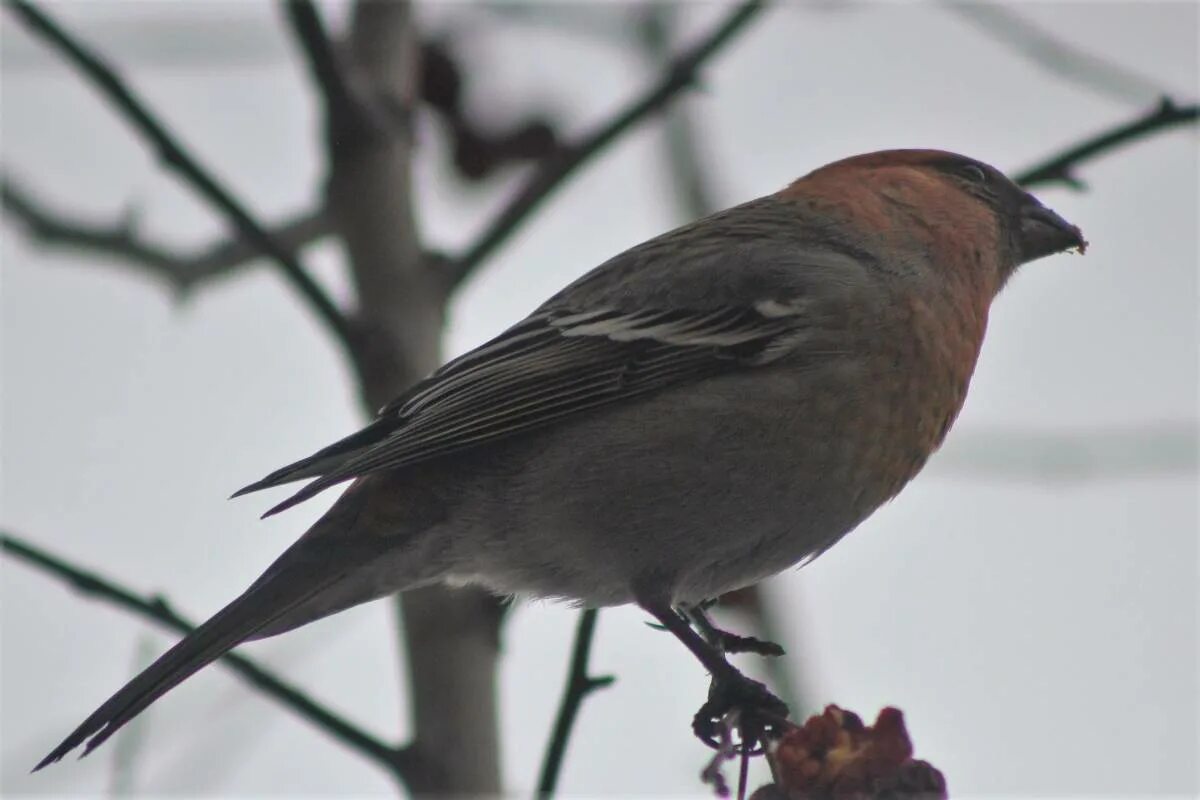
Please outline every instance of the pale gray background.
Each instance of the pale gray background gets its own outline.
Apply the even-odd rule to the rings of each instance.
[[[771,595],[802,644],[818,702],[834,701],[870,716],[886,703],[903,707],[920,754],[944,769],[956,796],[1191,795],[1197,791],[1197,149],[1194,129],[1153,138],[1084,169],[1091,191],[1045,190],[1041,197],[1088,233],[1090,253],[1038,261],[1017,276],[997,305],[970,399],[947,448],[905,493],[816,563],[774,582]],[[328,496],[264,523],[256,519],[271,497],[224,501],[232,489],[353,429],[359,420],[350,381],[333,347],[273,272],[261,265],[178,306],[159,288],[94,259],[42,252],[3,226],[3,526],[142,590],[165,590],[182,611],[207,615],[240,590],[331,501]],[[897,146],[947,147],[1013,169],[1151,105],[1153,97],[1110,98],[1047,74],[939,6],[855,6],[846,10],[792,6],[770,12],[706,71],[707,92],[694,96],[722,205],[770,192],[817,165],[854,152]],[[125,66],[135,85],[264,217],[277,218],[304,207],[320,181],[314,98],[270,4],[95,4],[53,7]],[[5,794],[104,794],[115,748],[29,776],[28,768],[131,673],[148,626],[12,562],[3,562],[2,786]],[[166,174],[73,73],[45,58],[6,17],[1,161],[62,205],[105,218],[135,208],[148,236],[200,244],[222,231],[213,214]],[[382,773],[254,694],[218,667],[207,670],[144,714],[135,788],[149,794],[384,795],[393,789]],[[482,341],[589,266],[677,223],[653,126],[627,138],[571,183],[457,299],[447,334],[450,355]],[[588,701],[564,773],[564,791],[579,794],[702,794],[695,776],[706,755],[686,730],[706,679],[685,651],[626,608],[602,614],[594,667],[620,676],[616,687]],[[499,120],[544,107],[579,132],[615,109],[650,79],[642,62],[620,48],[539,28],[463,29],[472,104]],[[377,603],[247,649],[340,710],[389,737],[405,734],[389,606]],[[1022,4],[1023,14],[1067,40],[1132,68],[1188,102],[1197,96],[1196,4]],[[561,606],[523,605],[508,623],[502,680],[507,782],[517,792],[530,790],[563,675],[575,613]],[[431,243],[460,246],[518,177],[510,172],[481,194],[450,177],[437,130],[425,126],[418,171],[422,225]],[[233,22],[228,67],[154,32],[210,29]],[[306,258],[337,291],[337,251],[325,247]],[[688,30],[701,30],[720,8],[689,6]],[[430,26],[457,17],[454,6],[425,7]]]

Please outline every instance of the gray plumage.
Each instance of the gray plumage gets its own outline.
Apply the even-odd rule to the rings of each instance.
[[[899,151],[854,159],[821,169],[787,189],[662,235],[615,257],[576,281],[492,341],[452,361],[383,409],[370,426],[241,490],[239,494],[309,478],[313,481],[267,513],[276,513],[339,483],[353,481],[340,500],[242,595],[107,701],[38,766],[55,761],[86,739],[91,750],[163,693],[241,641],[273,635],[356,604],[431,582],[479,583],[499,593],[564,598],[596,607],[636,601],[664,620],[671,605],[692,604],[759,580],[822,552],[903,487],[941,441],[963,401],[982,339],[989,302],[1017,263],[1084,242],[1074,230],[993,171],[997,191],[973,183],[984,165],[933,151]]]

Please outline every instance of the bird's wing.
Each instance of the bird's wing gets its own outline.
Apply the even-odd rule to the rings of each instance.
[[[641,310],[544,308],[491,341],[449,363],[382,410],[377,420],[361,431],[238,492],[242,494],[308,477],[318,478],[266,513],[273,514],[295,505],[340,482],[382,470],[398,468],[547,425],[582,412],[732,370],[764,364],[793,349],[805,336],[803,306],[768,300],[743,307],[723,307],[700,310]]]

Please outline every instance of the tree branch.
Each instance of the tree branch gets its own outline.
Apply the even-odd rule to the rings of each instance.
[[[1200,466],[1196,444],[1200,437],[1200,428],[1195,420],[1180,419],[1149,422],[1053,430],[1017,427],[968,427],[963,429],[938,453],[929,466],[931,473],[958,480],[982,479],[990,482],[1007,481],[1027,482],[1041,487],[1090,481],[1132,479],[1153,476],[1194,476]]]
[[[0,174],[0,201],[6,213],[24,228],[31,239],[43,245],[110,257],[119,263],[168,286],[178,296],[184,296],[201,284],[235,274],[242,267],[262,256],[262,251],[242,238],[227,239],[185,252],[147,239],[138,231],[135,214],[126,214],[122,219],[109,223],[101,223],[45,204],[28,188],[10,175]],[[288,249],[300,249],[326,236],[331,230],[323,211],[315,210],[296,216],[272,229],[270,235]]]
[[[453,144],[454,162],[459,174],[471,181],[481,180],[508,163],[544,158],[558,149],[558,139],[549,122],[535,115],[507,131],[488,131],[469,118],[463,106],[464,73],[444,41],[423,41],[419,48],[419,98],[444,119]],[[365,97],[362,92],[363,86],[348,79],[352,75],[338,59],[338,54],[312,0],[286,0],[285,6],[289,23],[306,59],[310,73],[324,102],[327,145],[331,153],[368,146],[371,139],[388,139],[388,116],[396,117],[405,125],[412,108],[398,106],[392,97]]]
[[[765,8],[764,0],[745,0],[703,40],[677,57],[660,80],[626,109],[577,143],[565,146],[541,165],[516,195],[486,227],[473,245],[452,264],[449,277],[451,285],[459,284],[515,232],[530,216],[573,172],[646,118],[662,110],[670,100],[693,83],[701,67],[740,32]]]
[[[566,684],[552,732],[543,758],[537,790],[537,798],[549,798],[554,794],[569,738],[576,718],[584,700],[593,692],[611,685],[616,679],[612,676],[589,676],[588,663],[598,615],[598,609],[586,609],[580,612]]]
[[[319,92],[341,79],[367,111],[372,129],[341,135],[337,103],[324,102],[328,165],[325,183],[326,209],[345,246],[357,299],[355,325],[364,334],[353,359],[365,408],[372,412],[434,369],[440,360],[440,340],[444,322],[446,286],[421,249],[413,199],[411,111],[420,99],[420,44],[410,3],[361,1],[354,4],[350,27],[340,44],[342,79],[330,77],[331,57],[321,51],[331,49],[310,18],[292,20]],[[413,738],[404,752],[421,768],[406,771],[407,787],[415,795],[492,796],[501,793],[496,674],[500,602],[482,590],[428,586],[400,595],[410,691]],[[304,3],[291,8],[304,16]]]
[[[1088,161],[1159,132],[1179,125],[1195,123],[1200,115],[1200,106],[1194,104],[1178,107],[1169,97],[1164,97],[1154,109],[1126,123],[1121,124],[1087,139],[1056,154],[1037,164],[1015,174],[1014,181],[1027,188],[1054,183],[1061,183],[1078,190],[1085,189],[1085,184],[1074,175],[1075,168]]]
[[[403,751],[389,745],[318,703],[299,690],[243,656],[227,652],[219,660],[264,695],[276,701],[336,740],[402,779],[406,756]],[[0,532],[0,549],[11,556],[46,573],[62,580],[81,593],[116,606],[182,634],[190,634],[196,626],[173,610],[161,595],[141,596],[93,572],[74,565],[6,532]]]
[[[362,139],[387,138],[387,126],[376,120],[374,106],[355,95],[322,20],[311,0],[286,0],[284,6],[289,24],[305,58],[311,76],[325,105],[325,123],[328,149],[332,155],[343,149],[352,149],[363,146]]]
[[[684,101],[672,106],[665,116],[663,143],[665,160],[669,167],[672,187],[677,197],[677,204],[685,221],[698,219],[719,210],[711,183],[711,172],[701,167],[705,159],[701,155],[700,132],[690,105]],[[672,48],[680,5],[653,3],[644,8],[632,29],[641,53],[651,67],[656,70],[669,68]]]
[[[347,351],[353,350],[354,338],[347,320],[315,281],[310,277],[290,251],[274,239],[250,214],[248,210],[197,161],[165,126],[100,57],[69,35],[49,17],[26,0],[9,0],[8,6],[29,30],[61,53],[126,119],[158,154],[160,158],[225,217],[232,229],[273,258],[289,282]]]
[[[284,5],[289,22],[308,60],[308,64],[313,77],[326,101],[338,105],[352,105],[351,94],[347,85],[345,76],[336,58],[333,46],[318,12],[310,0],[287,0]]]
[[[1140,105],[1153,98],[1163,94],[1163,89],[1153,81],[1124,66],[1085,51],[1071,43],[1057,37],[1029,21],[1013,10],[999,3],[971,3],[948,0],[941,7],[964,19],[984,35],[1019,52],[1047,72],[1109,98]]]

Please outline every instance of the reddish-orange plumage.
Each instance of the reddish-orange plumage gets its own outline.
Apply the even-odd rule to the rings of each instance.
[[[502,335],[451,363],[387,407],[371,426],[255,483],[243,492],[314,478],[275,512],[346,480],[350,490],[245,592],[106,702],[41,763],[49,763],[85,741],[93,748],[180,681],[242,641],[270,636],[377,597],[437,581],[480,583],[498,592],[567,598],[593,606],[637,602],[684,642],[707,666],[718,685],[697,718],[697,732],[709,739],[712,723],[732,707],[779,716],[782,704],[731,668],[715,644],[703,641],[673,608],[696,620],[702,600],[762,579],[823,552],[904,487],[941,442],[962,405],[982,342],[992,299],[1019,264],[1084,244],[1080,232],[985,164],[939,150],[903,150],[857,156],[817,169],[782,190],[664,234],[618,255],[567,287]]]

